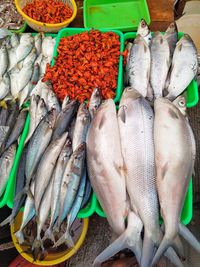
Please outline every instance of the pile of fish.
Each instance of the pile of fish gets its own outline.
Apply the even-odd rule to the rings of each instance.
[[[17,142],[23,130],[28,111],[25,109],[19,109],[19,106],[17,102],[13,103],[9,101],[8,100],[6,107],[2,107],[0,110],[0,197],[2,196],[5,190],[8,179],[12,168],[16,152],[17,146]]]
[[[174,54],[169,48],[168,41],[174,39],[174,28],[172,24],[165,35],[157,34],[151,39],[145,23],[142,21],[138,30],[145,36],[138,35],[131,47],[127,68],[126,76],[130,86],[124,90],[117,114],[115,105],[112,99],[103,102],[98,109],[91,123],[86,140],[87,148],[87,165],[89,177],[93,188],[111,226],[114,236],[114,241],[96,258],[93,266],[97,267],[120,251],[127,248],[131,250],[136,256],[139,266],[144,267],[154,266],[162,256],[166,257],[176,266],[183,267],[181,260],[185,257],[180,235],[200,253],[200,244],[190,231],[181,222],[181,213],[190,179],[193,173],[196,150],[194,136],[186,112],[186,102],[184,96],[180,95],[191,81],[196,73],[196,50],[193,43],[189,37],[185,36],[176,44],[169,43],[171,48],[175,49]],[[168,87],[165,85],[170,65],[170,57],[172,61]],[[164,222],[161,227],[159,223],[159,207]],[[171,29],[173,33],[169,39],[167,37]],[[149,81],[153,89],[153,95],[149,88]],[[164,98],[164,88],[168,89]],[[157,57],[153,54],[157,52]]]
[[[197,50],[190,36],[185,34],[178,42],[178,35],[177,28],[175,23],[170,24],[164,35],[157,31],[153,36],[144,20],[142,20],[138,28],[137,35],[133,43],[127,43],[128,54],[125,75],[126,84],[138,90],[143,96],[152,101],[152,100],[163,96],[168,99],[173,100],[184,91],[197,74],[198,68],[198,63]]]
[[[34,36],[30,33],[14,34],[7,36],[9,34],[4,29],[0,34],[3,40],[0,46],[0,59],[1,63],[0,70],[0,100],[15,99],[19,99],[20,103],[20,107],[29,97],[31,92],[36,85],[38,80],[42,78],[45,72],[47,62],[50,63],[53,57],[53,52],[55,43],[55,39],[50,36],[45,37],[43,33],[39,33]]]
[[[50,248],[55,248],[63,244],[67,244],[71,248],[74,244],[70,232],[71,227],[77,216],[80,209],[85,206],[90,197],[91,191],[90,183],[86,177],[86,164],[85,160],[86,150],[86,136],[91,120],[94,115],[97,108],[101,101],[101,97],[97,88],[93,92],[89,107],[84,103],[80,104],[75,100],[70,101],[66,96],[61,108],[51,88],[46,83],[46,89],[48,92],[48,96],[45,100],[37,94],[31,95],[29,112],[30,116],[30,125],[18,171],[16,182],[14,207],[11,214],[1,225],[13,222],[23,204],[24,210],[20,228],[15,234],[19,243],[27,243],[31,244],[31,252],[36,260],[41,254]],[[27,228],[30,221],[35,223],[37,230],[34,235],[32,231],[32,239],[26,236]],[[65,231],[60,236],[60,229]],[[47,242],[47,247],[45,242],[51,240],[51,243]],[[48,224],[48,229],[44,230]]]
[[[24,25],[24,21],[21,15],[17,12],[14,0],[1,0],[0,3],[0,28],[4,28],[12,30],[18,30]]]

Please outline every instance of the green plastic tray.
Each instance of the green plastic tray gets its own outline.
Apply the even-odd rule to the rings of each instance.
[[[198,85],[196,80],[193,80],[187,88],[185,92],[185,96],[187,101],[187,107],[189,108],[193,107],[198,104],[199,98]],[[136,37],[136,33],[135,32],[132,32],[124,34],[124,41],[126,41],[130,39],[134,39]],[[180,32],[178,35],[179,39],[183,36],[183,33]]]
[[[90,27],[95,28],[107,29],[107,28],[124,31],[134,31],[136,30],[141,19],[145,19],[148,24],[150,24],[150,18],[148,6],[146,0],[84,0],[84,26],[89,29]]]
[[[56,40],[56,44],[54,50],[54,58],[52,62],[52,65],[54,65],[56,58],[58,54],[57,49],[61,38],[74,35],[80,33],[92,30],[89,28],[65,28],[61,30],[60,30],[57,36]],[[120,100],[123,88],[123,78],[122,80],[123,72],[123,58],[121,54],[119,58],[118,77],[116,92],[116,95],[114,101],[117,102]],[[122,53],[124,49],[124,38],[123,34],[119,31],[115,30],[110,30],[100,29],[101,32],[106,32],[111,31],[115,33],[119,36],[120,40],[120,52]]]

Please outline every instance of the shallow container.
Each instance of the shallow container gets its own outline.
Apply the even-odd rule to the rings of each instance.
[[[112,29],[124,31],[133,31],[137,29],[139,23],[142,18],[146,20],[147,24],[150,24],[150,16],[148,6],[146,0],[84,0],[84,26],[89,29],[90,27],[98,29],[100,28],[103,29]]]

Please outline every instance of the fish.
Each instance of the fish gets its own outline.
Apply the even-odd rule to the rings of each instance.
[[[45,233],[44,239],[49,238],[53,241],[55,242],[54,236],[52,232],[54,224],[59,214],[59,201],[60,191],[63,174],[72,153],[72,144],[69,138],[68,138],[59,156],[56,166],[52,175],[53,182],[52,191],[51,196],[52,194],[51,203],[51,217],[49,227]]]
[[[35,61],[35,64],[38,64],[40,67],[41,63],[43,56],[41,52],[37,57]],[[39,75],[40,73],[40,68],[39,70]],[[41,76],[41,75],[40,74],[40,76]]]
[[[34,42],[36,50],[37,56],[39,56],[41,52],[42,46],[42,35],[43,34],[39,33],[35,35],[34,38]]]
[[[16,237],[20,245],[24,243],[24,235],[23,230],[24,228],[28,223],[35,215],[35,211],[34,200],[32,196],[28,195],[27,196],[25,203],[23,214],[22,221],[20,228],[15,234]],[[30,186],[31,193],[33,196],[34,192],[35,181],[33,181]]]
[[[44,102],[46,102],[48,110],[50,111],[51,109],[55,109],[57,113],[58,114],[61,110],[61,108],[58,100],[54,92],[48,87],[48,91],[47,100]],[[43,99],[45,100],[45,97],[42,96]],[[50,86],[50,85],[51,84],[47,85]]]
[[[74,117],[69,125],[68,130],[69,137],[72,141],[73,137],[74,131],[76,121],[76,117]]]
[[[26,58],[25,58],[23,62],[23,66],[26,66],[26,64],[31,63],[33,65],[36,59],[37,55],[37,51],[35,47],[33,47],[31,51]]]
[[[163,91],[165,87],[165,84],[169,70],[170,66],[170,52],[169,45],[167,40],[160,32],[156,32],[153,38],[152,39],[150,48],[151,54],[151,66],[150,79],[150,83],[153,89],[154,95],[155,98],[162,97],[163,95]]]
[[[16,144],[14,144],[10,146],[9,149],[4,152],[0,159],[0,194],[0,198],[3,195],[6,185],[7,182],[10,174],[10,172],[12,168],[16,151]]]
[[[12,69],[13,68],[14,68],[17,63],[15,62],[17,62],[16,55],[16,49],[14,48],[10,48],[8,51],[7,49],[8,53],[8,57],[9,61],[8,59],[9,63],[8,66],[7,71],[11,71]]]
[[[90,114],[88,109],[86,103],[82,103],[79,107],[76,119],[76,121],[73,135],[72,144],[73,151],[75,151],[78,146],[83,142],[86,142],[86,138],[88,129],[90,124]]]
[[[7,126],[0,126],[0,146],[2,146],[2,145],[5,141],[7,133],[9,129],[9,127]]]
[[[20,71],[17,78],[18,78],[17,88],[17,92],[15,91],[14,97],[17,96],[18,96],[19,92],[26,86],[31,79],[33,71],[33,63],[30,61],[26,63]]]
[[[62,105],[61,109],[64,109],[70,101],[69,96],[66,95],[62,103]]]
[[[175,103],[163,98],[157,99],[154,104],[155,116],[154,128],[155,150],[156,170],[157,176],[156,178],[159,198],[161,209],[161,214],[163,218],[165,226],[165,231],[164,236],[153,260],[152,265],[156,263],[169,246],[173,245],[175,239],[179,232],[180,217],[189,182],[193,172],[196,153],[196,149],[195,140],[187,118],[184,114],[186,109],[186,100],[181,96]],[[195,247],[195,244],[191,244]]]
[[[121,141],[122,153],[126,166],[126,187],[130,200],[130,204],[133,211],[137,212],[144,225],[144,237],[142,251],[142,255],[140,263],[141,267],[150,267],[155,252],[155,248],[159,246],[162,239],[162,232],[159,225],[159,213],[158,200],[156,186],[156,178],[154,154],[154,140],[153,136],[154,116],[153,111],[150,105],[138,91],[131,87],[127,87],[124,91],[119,105],[118,118],[119,129]],[[179,263],[181,262],[176,254],[173,256],[174,251],[170,247],[166,255],[173,263],[173,259]],[[141,201],[141,194],[143,197],[143,201]]]
[[[31,51],[34,45],[34,40],[32,36],[31,35],[31,34],[24,33],[24,35],[23,33],[20,39],[20,43],[18,47],[16,49],[16,64],[18,63],[27,57]]]
[[[56,115],[54,110],[53,110],[49,112],[48,112],[46,116],[41,120],[38,126],[34,132],[28,144],[27,157],[25,173],[26,173],[27,185],[29,185],[30,181],[34,174],[40,161],[41,157],[42,157],[44,152],[48,146],[50,142],[52,136],[53,128],[55,124]]]
[[[1,46],[0,49],[0,63],[1,61],[0,70],[0,80],[1,80],[6,71],[8,67],[9,62],[7,49],[6,46]]]
[[[42,42],[42,54],[46,57],[51,59],[53,58],[54,48],[54,47],[56,43],[56,39],[51,37],[52,36],[48,36],[44,38]]]
[[[64,172],[61,184],[60,195],[60,199],[59,201],[60,205],[58,219],[56,223],[56,229],[59,229],[60,226],[70,211],[72,207],[74,201],[77,194],[78,189],[83,172],[85,164],[86,144],[86,143],[82,142],[76,149],[71,156],[65,169]]]
[[[168,93],[166,96],[167,99],[173,100],[178,96],[183,93],[183,92],[194,78],[197,74],[198,68],[198,63],[197,50],[194,43],[189,35],[185,34],[178,42],[175,49],[172,62],[171,72],[169,85],[167,89]]]
[[[144,19],[141,19],[141,20],[138,27],[137,31],[137,35],[139,35],[143,37],[147,44],[149,46],[151,42],[152,36],[152,34],[148,26],[148,25]]]
[[[52,138],[52,140],[56,140],[58,138],[67,130],[68,130],[69,125],[73,118],[75,114],[77,109],[78,103],[76,100],[72,100],[65,108],[61,110],[57,117],[55,127]]]
[[[44,57],[46,56],[42,55],[42,59],[40,65],[40,77],[44,77],[43,76],[45,73],[46,69],[46,65],[49,64],[50,64],[51,60],[49,57]]]
[[[126,50],[128,51],[126,59],[127,64],[126,62],[126,65],[124,75],[124,84],[127,85],[129,84],[128,68],[128,64],[130,56],[130,52],[133,45],[133,43],[129,41],[126,45],[125,50]]]
[[[8,73],[10,77],[10,90],[13,97],[17,96],[19,92],[18,88],[18,84],[19,78],[20,70],[17,66],[13,68],[12,69],[12,70],[8,72]]]
[[[89,110],[91,118],[92,120],[95,115],[103,99],[101,93],[98,88],[95,88],[92,93],[91,98],[90,96],[89,106]]]
[[[0,28],[0,39],[3,39],[7,37],[7,36],[11,36],[12,34],[10,31],[4,28]]]
[[[85,172],[86,173],[82,174],[86,176],[86,183],[84,195],[83,200],[81,204],[81,209],[85,207],[87,204],[90,198],[92,191],[91,183],[90,182],[88,178],[87,171],[86,169]]]
[[[18,41],[20,41],[18,35],[19,34],[13,33],[12,34],[10,38],[10,41],[12,48],[15,48],[19,46],[20,42]]]
[[[32,85],[31,80],[19,93],[19,102],[20,100],[19,105],[21,108],[22,106],[29,96],[29,95],[33,88],[33,83]]]
[[[122,234],[125,230],[125,226],[124,221],[128,213],[126,194],[125,175],[125,166],[121,151],[121,145],[118,125],[115,105],[113,100],[109,99],[102,102],[95,116],[92,121],[88,131],[86,142],[87,146],[87,166],[89,178],[94,191],[107,217],[107,219],[113,231],[117,235]]]
[[[178,42],[178,31],[177,27],[176,22],[172,22],[169,26],[164,34],[164,36],[167,40],[169,45],[170,53],[171,60],[173,57],[174,51],[176,47],[176,43]]]
[[[5,126],[6,124],[7,119],[9,115],[9,109],[7,108],[2,108],[0,112],[0,124],[1,126]]]
[[[47,110],[46,105],[43,99],[41,98],[40,98],[36,109],[35,124],[35,128],[37,127],[40,122],[46,115],[48,111]]]
[[[6,72],[2,78],[1,80],[0,78],[0,100],[2,100],[9,94],[10,90],[10,79],[8,74]]]
[[[86,182],[86,177],[84,174],[81,178],[81,179],[77,195],[74,202],[70,212],[68,216],[67,217],[67,227],[65,232],[63,236],[60,237],[58,241],[57,240],[54,246],[55,247],[56,247],[64,243],[67,244],[68,247],[74,247],[74,243],[71,236],[70,231],[70,229],[72,225],[76,218],[79,211],[80,210],[84,195],[85,188]]]
[[[150,50],[144,39],[144,38],[139,35],[138,34],[134,41],[133,45],[130,52],[130,56],[128,61],[127,63],[126,70],[128,78],[128,83],[129,85],[139,91],[145,98],[147,94],[147,90],[149,82],[150,73],[151,59]]]
[[[38,215],[39,210],[44,192],[44,188],[46,188],[51,178],[53,171],[62,148],[66,140],[68,133],[66,132],[58,139],[54,141],[52,141],[45,151],[38,165],[38,167],[36,173],[35,181],[36,181],[35,185],[34,196],[35,203],[36,215]]]
[[[17,118],[16,122],[8,139],[5,144],[4,150],[7,150],[15,141],[16,143],[18,139],[22,132],[24,128],[24,126],[26,119],[28,111],[26,110],[21,110],[18,117]]]

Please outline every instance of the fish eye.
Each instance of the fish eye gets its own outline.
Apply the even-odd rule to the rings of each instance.
[[[127,87],[127,91],[132,91],[134,89],[131,87]]]
[[[180,106],[183,107],[185,106],[185,101],[184,100],[180,100],[179,103]]]

